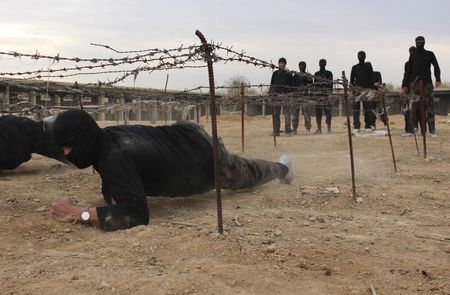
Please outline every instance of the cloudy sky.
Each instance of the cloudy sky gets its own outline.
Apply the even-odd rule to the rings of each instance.
[[[256,1],[180,0],[130,0],[126,1],[106,0],[48,0],[32,1],[2,1],[0,8],[0,51],[16,51],[24,53],[34,53],[37,49],[41,54],[84,57],[111,57],[111,52],[101,48],[90,46],[91,42],[106,44],[121,50],[152,48],[173,48],[182,44],[189,45],[199,43],[194,33],[196,29],[201,30],[208,40],[219,41],[236,49],[242,49],[252,56],[276,62],[281,55],[287,58],[288,68],[297,70],[298,61],[305,60],[311,73],[318,70],[318,59],[327,58],[329,68],[336,78],[344,70],[349,74],[352,65],[357,62],[356,52],[363,49],[375,70],[381,71],[384,81],[399,85],[402,78],[404,63],[408,57],[408,49],[414,42],[415,36],[422,35],[426,37],[426,48],[435,52],[441,68],[443,81],[450,81],[450,1],[444,0],[375,1],[337,0],[306,1],[300,0],[277,1],[261,0]],[[164,88],[165,78],[169,74],[169,89],[185,89],[207,84],[207,69],[194,69],[140,74],[135,86],[158,88]],[[224,85],[234,76],[245,76],[250,83],[270,83],[271,69],[261,69],[243,64],[229,63],[215,66],[217,85]],[[48,62],[0,56],[0,72],[32,70],[50,66]],[[69,79],[81,82],[94,82],[106,76],[86,76]],[[120,85],[133,86],[133,80],[129,79]],[[51,65],[54,69],[60,65]]]

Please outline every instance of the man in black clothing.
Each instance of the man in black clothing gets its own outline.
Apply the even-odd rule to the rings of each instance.
[[[299,95],[302,100],[301,105],[302,105],[301,109],[303,110],[305,126],[305,134],[309,134],[311,127],[311,107],[309,101],[306,100],[310,93],[309,88],[313,83],[312,75],[306,71],[306,61],[300,61],[298,65],[299,67],[299,72],[294,74],[292,84],[294,91]],[[297,134],[298,124],[299,126],[300,107],[300,103],[296,102],[293,105],[292,126],[293,125],[294,134]]]
[[[319,64],[320,70],[314,74],[315,78],[314,83],[315,87],[316,95],[319,95],[320,99],[316,103],[315,111],[316,115],[317,129],[315,133],[321,133],[322,112],[326,113],[325,114],[328,134],[331,132],[331,122],[332,116],[331,103],[328,97],[331,93],[333,88],[333,74],[329,71],[325,69],[327,62],[325,59],[320,59]]]
[[[365,62],[366,57],[366,53],[363,51],[359,51],[357,55],[359,63],[353,66],[351,71],[350,80],[350,85],[358,88],[352,89],[354,97],[363,97],[359,95],[364,94],[363,92],[374,88],[373,79],[373,70],[372,66],[370,62]],[[369,130],[374,129],[374,127],[376,116],[375,116],[373,103],[366,99],[362,99],[363,101],[364,113],[365,125],[365,129]],[[355,134],[358,134],[361,125],[359,117],[360,113],[361,103],[359,99],[357,98],[353,104],[353,125]]]
[[[425,111],[425,118],[428,124],[428,128],[432,137],[436,137],[434,112],[433,103],[433,84],[431,76],[431,65],[433,65],[436,82],[436,87],[440,87],[441,83],[441,73],[435,54],[431,51],[425,50],[424,46],[425,44],[425,40],[423,36],[419,36],[415,39],[416,45],[416,50],[414,54],[409,57],[409,66],[406,73],[406,81],[411,84],[410,89],[415,95],[420,95],[423,93]],[[421,125],[422,132],[425,132],[426,126]]]
[[[106,127],[101,129],[90,115],[80,110],[70,110],[59,115],[55,122],[55,140],[62,148],[67,159],[76,166],[81,169],[92,165],[102,178],[102,194],[107,205],[95,208],[85,208],[76,206],[72,200],[62,197],[55,199],[52,204],[52,214],[55,219],[62,222],[83,221],[97,225],[104,230],[119,230],[149,223],[149,211],[146,196],[187,196],[207,192],[214,188],[213,150],[211,137],[198,125],[190,122],[178,123],[171,126],[156,127],[136,125]],[[286,183],[293,182],[293,175],[289,158],[283,155],[278,162],[245,159],[228,153],[220,142],[220,179],[222,188],[235,190],[252,188],[277,178]]]
[[[11,170],[20,166],[21,164],[30,160],[33,152],[64,162],[66,162],[63,154],[54,141],[50,128],[51,117],[43,122],[37,122],[25,117],[19,117],[11,115],[0,116],[0,170]]]
[[[286,69],[287,60],[283,57],[281,57],[278,62],[278,70],[274,71],[272,75],[270,85],[269,94],[274,96],[276,101],[276,105],[271,105],[274,109],[273,127],[273,131],[275,136],[280,136],[280,118],[282,106],[283,106],[283,111],[285,118],[285,131],[288,136],[291,132],[291,109],[286,99],[285,95],[290,92],[291,78],[292,74]]]
[[[409,69],[410,65],[409,59],[404,66],[404,73],[401,88],[400,96],[403,103],[402,110],[404,114],[405,126],[405,131],[401,136],[412,136],[414,132],[414,128],[417,128],[417,121],[413,122],[418,116],[414,116],[412,113],[418,110],[417,106],[417,102],[412,100],[407,97],[407,94],[410,94],[410,88],[411,84],[407,75],[410,71]],[[409,48],[409,56],[411,57],[414,53],[416,49],[415,45]]]

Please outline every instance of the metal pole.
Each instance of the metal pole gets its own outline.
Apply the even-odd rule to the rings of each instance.
[[[344,96],[346,111],[347,127],[349,143],[350,156],[351,164],[352,187],[352,195],[354,200],[356,201],[356,190],[355,177],[354,160],[353,151],[352,136],[351,132],[350,115],[349,117],[350,112],[348,100],[348,93],[347,95],[348,87],[348,81],[345,76],[345,71],[342,71],[343,84],[344,88]]]
[[[165,121],[164,125],[167,125],[167,113],[168,109],[165,103],[164,104],[163,111],[164,119],[164,123]],[[166,92],[168,83],[169,75],[168,73],[166,76],[166,80],[165,85],[163,97],[165,97]]]
[[[219,167],[220,159],[218,145],[217,124],[216,109],[215,88],[214,79],[213,64],[211,54],[212,49],[201,32],[197,29],[195,33],[201,41],[207,63],[209,79],[210,97],[210,103],[211,123],[212,127],[213,147],[214,166],[215,182],[216,193],[217,207],[217,212],[218,230],[220,234],[223,234],[222,200],[221,195]]]
[[[421,80],[420,82],[419,80],[420,94],[420,103],[421,123],[421,129],[423,139],[424,159],[428,158],[427,157],[426,135],[426,131],[427,125],[426,127],[425,110],[424,93],[424,89],[423,80]]]
[[[241,129],[242,147],[242,153],[246,152],[245,151],[245,142],[244,135],[245,133],[244,126],[245,104],[244,99],[245,101],[244,94],[244,85],[242,81],[241,84],[241,89],[240,93],[241,97]]]
[[[389,120],[386,108],[385,99],[385,94],[383,90],[382,96],[383,110],[386,117],[386,123],[390,145],[392,157],[393,162],[394,166],[395,173],[397,173],[397,169],[395,155],[393,147],[392,139],[390,129]]]

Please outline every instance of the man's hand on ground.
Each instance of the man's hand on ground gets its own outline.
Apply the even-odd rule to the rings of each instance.
[[[71,222],[75,220],[78,220],[81,215],[82,208],[76,206],[74,200],[68,197],[58,197],[53,200],[51,205],[52,209],[52,216],[56,221],[63,222]]]

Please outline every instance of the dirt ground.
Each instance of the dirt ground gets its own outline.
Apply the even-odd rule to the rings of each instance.
[[[216,210],[215,193],[185,198],[149,198],[151,220],[149,225],[121,231],[105,233],[96,228],[78,224],[57,223],[49,217],[49,206],[54,196],[72,196],[85,206],[101,205],[100,179],[91,169],[77,170],[38,155],[14,171],[3,173],[0,177],[0,294],[372,294],[368,286],[372,285],[378,294],[450,294],[450,206],[449,199],[450,177],[450,125],[445,117],[437,117],[438,138],[428,138],[429,160],[418,157],[413,138],[401,138],[402,116],[392,116],[393,140],[399,171],[394,173],[387,137],[354,137],[357,192],[364,201],[356,204],[351,197],[350,161],[344,118],[333,119],[333,134],[280,136],[274,149],[270,117],[246,118],[246,150],[244,156],[276,160],[285,152],[292,156],[296,178],[291,186],[274,181],[251,192],[223,192],[225,236],[216,235]],[[219,133],[230,151],[241,154],[240,119],[237,114],[225,114],[219,120]],[[203,117],[201,122],[210,130],[210,126]]]

